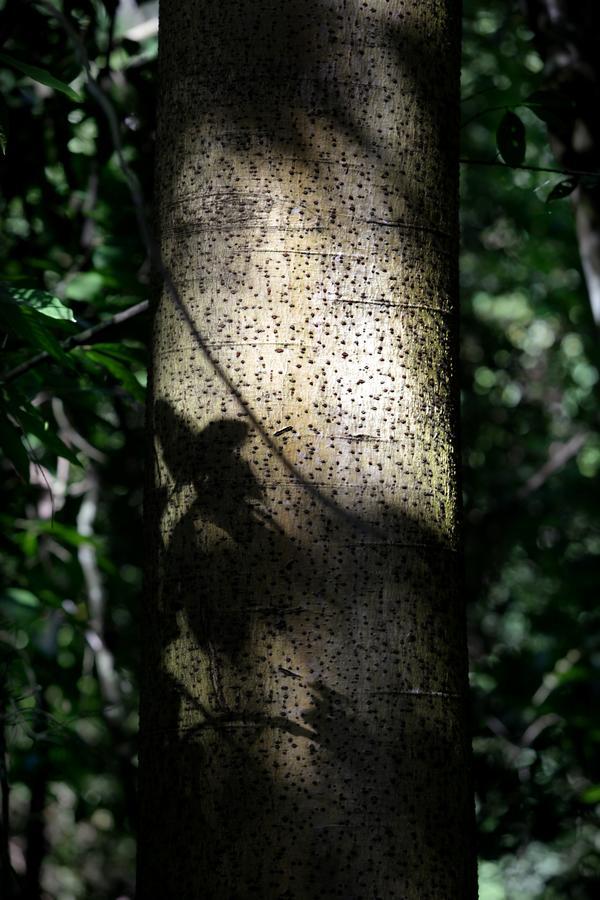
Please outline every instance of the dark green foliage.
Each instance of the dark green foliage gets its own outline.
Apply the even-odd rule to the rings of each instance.
[[[560,127],[564,120],[573,114],[573,105],[570,99],[558,90],[548,90],[540,89],[532,92],[526,99],[524,104],[543,122],[552,128]]]
[[[10,32],[0,63],[4,155],[1,159],[0,326],[3,336],[0,394],[2,577],[0,592],[0,674],[7,703],[3,726],[8,746],[13,864],[19,896],[36,897],[40,879],[46,897],[91,898],[133,896],[137,703],[135,680],[138,652],[136,624],[141,586],[142,429],[148,320],[141,315],[72,347],[74,337],[148,297],[147,269],[128,190],[115,158],[105,115],[86,89],[80,60],[60,24],[35,4],[7,4],[0,12],[0,35]],[[114,30],[110,19],[115,3],[62,3],[120,120],[127,155],[148,189],[151,176],[151,146],[156,36],[135,43],[122,35],[136,21],[117,20]],[[99,656],[113,671],[100,676]],[[12,7],[12,27],[6,29],[7,7]],[[50,356],[27,368],[41,353]]]
[[[502,118],[497,130],[496,139],[499,152],[503,160],[510,166],[518,166],[522,164],[525,158],[526,146],[526,138],[525,127],[521,119],[513,111],[507,111]]]
[[[5,53],[0,53],[0,63],[4,63],[22,73],[41,84],[63,93],[76,102],[80,102],[82,97],[67,84],[56,78],[49,72],[36,66],[31,65],[15,58]]]
[[[40,350],[46,352],[65,367],[71,367],[71,362],[61,346],[60,339],[66,336],[65,332],[72,333],[67,323],[72,314],[60,301],[45,292],[30,288],[12,288],[6,285],[0,285],[0,325],[6,334],[19,338],[24,346],[30,348],[29,352]]]
[[[598,346],[580,267],[569,200],[545,201],[558,179],[566,195],[569,180],[541,172],[464,165],[462,172],[463,208],[462,302],[463,432],[468,597],[470,606],[470,640],[474,712],[474,741],[482,900],[554,900],[595,897],[599,890],[598,839],[599,767],[597,707],[600,694],[600,617],[597,600],[597,576],[600,553],[600,439],[597,432]],[[500,101],[518,107],[527,129],[528,164],[555,169],[544,124],[564,107],[564,99],[539,92],[542,65],[515,6],[490,1],[466,4],[464,36],[464,103],[463,158],[490,158],[494,151],[493,127]]]
[[[564,198],[570,195],[577,187],[580,180],[578,176],[571,176],[557,183],[548,195],[547,200],[550,201]]]

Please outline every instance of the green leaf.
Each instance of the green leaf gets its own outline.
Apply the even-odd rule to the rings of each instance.
[[[125,344],[107,343],[98,342],[93,344],[93,350],[99,351],[117,359],[121,360],[129,365],[133,365],[140,369],[144,368],[144,364],[140,357],[140,354],[138,350]]]
[[[67,84],[56,78],[46,70],[40,68],[23,62],[5,53],[0,53],[0,61],[16,69],[39,83],[43,84],[66,95],[76,102],[81,102],[83,98],[72,88]]]
[[[139,383],[130,369],[114,356],[105,352],[98,351],[96,347],[86,351],[86,358],[95,362],[103,367],[136,399],[143,403],[145,400],[145,391]]]
[[[31,559],[37,556],[38,552],[38,536],[30,532],[25,532],[21,537],[20,535],[21,541],[17,538],[25,558]]]
[[[4,283],[3,288],[12,298],[16,303],[25,305],[51,318],[75,322],[75,318],[71,309],[63,303],[60,299],[45,291],[34,288],[26,287],[17,287]]]
[[[584,791],[581,797],[584,803],[589,804],[595,804],[600,802],[600,785],[593,785]]]
[[[12,528],[18,527],[36,534],[50,534],[57,539],[71,546],[76,547],[84,545],[90,545],[100,549],[102,544],[101,539],[94,537],[86,537],[79,534],[75,528],[68,526],[56,521],[42,520],[19,520],[16,523],[13,519]]]
[[[557,183],[548,195],[546,202],[550,202],[555,200],[564,198],[570,195],[578,186],[580,181],[579,176],[571,176]]]
[[[6,588],[3,593],[0,600],[4,602],[8,601],[23,606],[30,608],[37,608],[39,605],[39,600],[31,591],[20,588]]]
[[[498,150],[502,158],[506,164],[513,167],[521,165],[525,157],[526,146],[525,131],[525,126],[519,117],[513,111],[508,111],[504,115],[499,125],[496,136]]]
[[[75,465],[81,466],[81,463],[75,454],[60,438],[56,432],[55,424],[41,415],[36,408],[29,404],[27,409],[19,408],[11,410],[11,414],[17,420],[25,432],[34,435],[46,449],[55,454],[66,459]]]
[[[25,482],[29,483],[29,457],[23,445],[19,431],[6,416],[3,409],[0,413],[0,446],[5,456],[13,466],[18,474]]]
[[[105,280],[102,275],[94,271],[77,273],[68,282],[65,289],[65,296],[69,299],[81,301],[96,302],[101,299],[106,288]]]
[[[30,307],[13,299],[4,287],[0,286],[0,320],[6,331],[16,334],[26,343],[47,353],[65,366],[72,367],[72,361],[48,327],[49,317]]]

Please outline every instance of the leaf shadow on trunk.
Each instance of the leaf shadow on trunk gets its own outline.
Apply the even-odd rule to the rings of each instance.
[[[456,555],[423,527],[399,515],[414,547],[360,546],[357,553],[371,555],[362,573],[355,546],[361,523],[339,511],[335,559],[289,539],[261,505],[264,491],[242,453],[250,428],[238,420],[217,420],[198,434],[163,401],[154,408],[156,431],[169,475],[169,487],[159,489],[154,501],[166,507],[177,493],[181,513],[155,562],[161,609],[146,625],[147,672],[156,672],[151,692],[153,725],[145,730],[144,765],[171,771],[166,792],[162,776],[151,780],[158,789],[145,797],[142,817],[169,816],[169,844],[140,850],[147,854],[143,870],[154,896],[167,896],[173,864],[177,864],[179,884],[189,883],[190,897],[198,870],[202,870],[207,897],[345,898],[400,896],[420,866],[405,847],[446,847],[422,888],[444,896],[458,851],[446,818],[440,819],[436,798],[445,790],[458,822],[466,799],[460,774],[465,752],[458,730],[447,731],[446,704],[461,703],[464,662],[454,657],[460,618],[444,599],[447,578],[457,578]],[[368,566],[383,566],[387,574],[373,621],[366,622],[366,595],[374,596]],[[340,676],[336,670],[340,647],[353,639],[357,663]],[[414,629],[399,626],[408,613],[414,618]],[[421,585],[418,597],[405,591],[412,584]]]

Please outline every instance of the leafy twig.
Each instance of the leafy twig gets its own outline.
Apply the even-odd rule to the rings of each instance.
[[[109,319],[102,322],[64,340],[60,345],[62,349],[67,350],[85,343],[91,338],[113,326],[128,320],[148,310],[150,302],[146,300],[115,314]],[[3,376],[0,380],[0,385],[6,384],[21,376],[44,361],[50,358],[50,354],[44,351],[18,365]]]

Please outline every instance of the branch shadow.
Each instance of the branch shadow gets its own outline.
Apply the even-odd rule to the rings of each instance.
[[[431,846],[432,864],[421,896],[451,896],[451,882],[466,877],[456,864],[460,849],[437,805],[441,792],[458,826],[464,811],[464,736],[458,727],[449,732],[443,705],[462,702],[464,662],[456,653],[460,618],[444,599],[447,580],[458,578],[456,557],[428,530],[404,517],[418,549],[418,563],[400,549],[371,548],[390,573],[375,622],[362,622],[369,566],[340,592],[344,576],[357,569],[355,521],[337,520],[337,557],[310,553],[310,545],[288,538],[262,505],[263,489],[243,455],[250,428],[238,420],[215,420],[198,434],[165,401],[157,401],[154,417],[159,446],[170,476],[169,486],[156,491],[153,520],[159,524],[168,509],[179,509],[167,543],[157,534],[154,546],[162,547],[153,566],[160,609],[149,609],[146,627],[146,672],[155,678],[150,690],[152,726],[146,725],[143,764],[155,790],[143,798],[142,822],[164,816],[170,824],[168,844],[157,845],[147,838],[141,845],[142,896],[169,896],[176,859],[178,893],[190,897],[200,869],[207,897],[346,898],[405,896],[421,865],[405,848]],[[412,582],[429,584],[411,610],[419,619],[406,645],[393,634],[379,634],[385,616],[398,625],[405,615],[403,593]],[[355,633],[356,669],[337,678],[339,647]],[[316,655],[322,666],[317,670],[288,668]],[[413,646],[421,629],[429,635],[420,649]],[[434,644],[438,663],[427,663]],[[287,666],[281,665],[285,646],[289,651]],[[374,666],[365,665],[365,657],[375,655]]]

